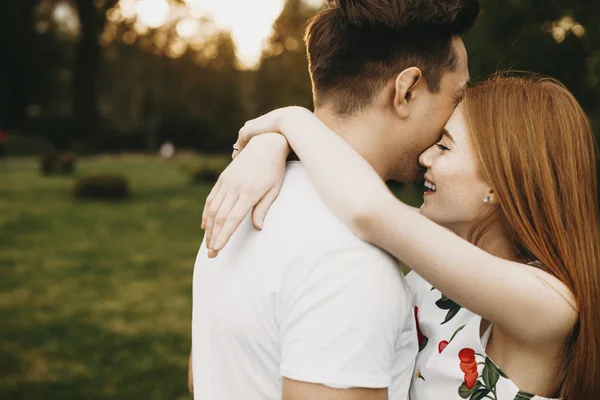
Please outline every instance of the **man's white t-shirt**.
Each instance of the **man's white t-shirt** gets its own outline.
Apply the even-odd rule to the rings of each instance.
[[[389,387],[389,400],[407,400],[417,349],[417,337],[409,290],[397,262],[385,252],[358,239],[329,211],[318,196],[303,166],[297,161],[288,164],[284,183],[279,196],[270,209],[262,231],[255,231],[249,215],[217,258],[208,260],[206,246],[202,243],[195,265],[193,283],[192,351],[194,391],[195,398],[201,400],[281,400],[283,377],[339,388],[355,387],[376,388]]]

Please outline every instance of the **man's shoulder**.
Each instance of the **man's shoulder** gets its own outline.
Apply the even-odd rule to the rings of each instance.
[[[329,243],[337,241],[343,243],[354,242],[367,244],[359,240],[333,213],[325,204],[317,192],[306,170],[300,162],[292,162],[287,165],[285,178],[279,196],[273,204],[267,216],[273,224],[291,234],[296,234],[301,237],[308,232],[312,238],[321,243]]]

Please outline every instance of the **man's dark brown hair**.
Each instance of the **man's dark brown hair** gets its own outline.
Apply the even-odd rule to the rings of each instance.
[[[368,107],[376,93],[383,88],[388,81],[405,69],[413,66],[421,69],[429,90],[433,92],[438,92],[444,72],[457,69],[457,57],[452,44],[453,37],[469,30],[474,24],[480,12],[479,0],[334,0],[309,21],[305,38],[308,53],[310,74],[313,84],[314,101],[316,107],[326,101],[334,104],[334,111],[340,114],[350,114]]]

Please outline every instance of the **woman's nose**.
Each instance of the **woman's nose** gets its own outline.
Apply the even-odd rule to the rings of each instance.
[[[431,167],[433,145],[419,156],[419,162],[423,167],[427,168]]]

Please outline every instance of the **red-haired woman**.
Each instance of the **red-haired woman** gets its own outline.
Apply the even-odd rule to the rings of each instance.
[[[229,206],[248,212],[268,191],[282,180],[281,168],[261,168],[278,160],[283,164],[288,154],[286,141],[303,163],[325,204],[362,239],[381,247],[413,269],[408,278],[418,319],[420,349],[411,390],[411,399],[493,399],[497,400],[561,398],[569,400],[600,399],[600,255],[595,147],[588,118],[567,88],[549,78],[523,77],[495,77],[472,87],[444,129],[440,141],[422,154],[418,160],[426,170],[424,203],[418,212],[396,199],[370,165],[356,151],[307,110],[295,107],[277,110],[244,125],[237,145],[243,147],[253,137],[271,137],[261,145],[245,148],[246,156],[235,159],[208,200],[203,222],[210,225],[209,250],[220,251],[241,220],[231,214],[223,225],[212,226],[216,212],[225,217],[232,210],[214,202],[225,193],[238,195],[239,201]],[[237,185],[241,182],[256,182],[251,185]],[[281,135],[260,135],[272,131]],[[253,161],[269,158],[270,163]]]

